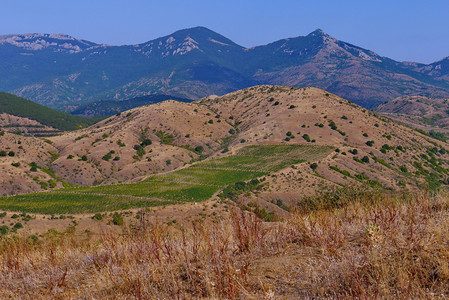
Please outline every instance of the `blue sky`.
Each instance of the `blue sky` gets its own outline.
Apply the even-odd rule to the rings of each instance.
[[[224,1],[208,0],[130,0],[126,1],[110,0],[1,0],[0,34],[37,32],[44,33],[65,33],[94,42],[115,45],[140,43],[169,34],[180,29],[197,26],[205,26],[229,38],[242,46],[249,47],[260,45],[284,38],[305,35],[318,28],[341,40],[372,50],[381,55],[402,61],[414,61],[429,63],[449,56],[449,0],[407,0],[346,1],[328,0],[302,1],[298,0],[255,1],[251,0],[228,0]]]

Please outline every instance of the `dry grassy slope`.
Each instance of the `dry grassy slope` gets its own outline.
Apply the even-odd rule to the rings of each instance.
[[[0,156],[0,195],[9,194],[23,193],[42,190],[41,183],[48,184],[49,179],[55,181],[48,175],[39,168],[34,172],[31,171],[30,163],[33,162],[40,166],[46,166],[50,163],[52,158],[49,152],[56,153],[57,151],[53,146],[40,139],[32,137],[27,137],[4,132],[2,136],[0,132],[0,151],[14,152],[14,156]],[[16,164],[20,162],[20,166],[13,166],[12,163]],[[58,183],[58,187],[62,187],[62,183]]]
[[[298,195],[309,194],[321,186],[336,186],[349,183],[360,183],[357,179],[346,176],[329,168],[334,166],[341,170],[348,171],[351,175],[364,174],[368,179],[380,182],[383,186],[399,190],[405,186],[415,185],[423,182],[422,176],[418,179],[410,173],[418,170],[412,165],[415,161],[425,165],[425,161],[419,155],[431,148],[449,148],[447,144],[430,138],[388,119],[376,117],[373,113],[337,96],[316,88],[299,88],[264,86],[259,86],[239,91],[220,97],[213,96],[199,100],[199,103],[206,106],[226,119],[233,118],[240,132],[238,138],[233,142],[232,148],[250,144],[272,143],[333,145],[340,150],[319,161],[316,174],[307,164],[301,164],[281,171],[269,178],[270,188],[269,197],[273,198],[280,197],[287,200],[297,199]],[[445,170],[449,167],[447,154],[436,153],[436,157],[445,160],[441,165]],[[391,147],[402,146],[405,152],[393,149],[382,153],[380,148],[386,144]],[[388,163],[390,167],[374,161],[371,153]],[[356,162],[353,157],[361,159],[365,156],[369,157],[369,163]],[[338,130],[333,130],[329,124],[332,119]],[[289,131],[294,137],[289,141],[285,140]],[[308,142],[301,136],[308,135],[313,142]],[[400,171],[400,166],[405,166],[409,172]],[[366,145],[367,141],[375,141],[373,146]],[[446,180],[446,173],[441,173],[439,177]],[[351,154],[352,149],[357,149],[357,155]],[[428,166],[423,167],[430,170]],[[241,143],[242,138],[245,142]]]
[[[433,98],[421,96],[403,96],[390,101],[375,108],[374,111],[382,114],[400,122],[429,131],[433,129],[442,132],[449,133],[449,99],[439,98]]]
[[[199,154],[191,150],[198,146],[202,146],[205,154],[209,154],[220,149],[223,138],[229,135],[229,131],[232,127],[225,120],[215,118],[215,114],[206,107],[196,104],[183,103],[174,101],[167,101],[156,104],[140,107],[112,117],[101,122],[92,127],[79,131],[67,133],[51,139],[60,152],[60,157],[51,165],[57,174],[69,182],[84,185],[130,181],[150,174],[173,170],[198,158]],[[141,143],[142,136],[151,140],[152,144],[145,147],[145,155],[136,158],[137,152],[133,147]],[[165,136],[172,135],[173,141],[165,144],[157,133],[161,130]],[[110,150],[114,151],[109,161],[102,159]],[[83,155],[87,156],[87,161],[80,160]],[[120,160],[113,160],[116,156]],[[74,155],[70,160],[69,155]]]
[[[154,173],[164,172],[179,168],[199,158],[199,154],[191,149],[202,145],[205,154],[220,155],[226,137],[229,142],[227,155],[234,153],[241,147],[251,144],[288,144],[329,145],[338,149],[319,161],[316,171],[312,170],[307,162],[283,170],[268,177],[268,186],[263,196],[270,199],[280,198],[295,202],[299,195],[309,195],[321,188],[371,181],[393,189],[400,189],[417,185],[424,182],[423,175],[415,176],[416,169],[414,162],[421,163],[424,169],[438,174],[438,179],[446,180],[449,156],[441,151],[447,144],[433,139],[385,118],[378,118],[375,114],[339,97],[316,88],[296,88],[273,86],[257,86],[219,97],[213,96],[202,99],[194,103],[184,103],[169,101],[134,109],[112,117],[86,129],[51,138],[52,145],[36,139],[7,134],[2,138],[12,139],[11,148],[18,147],[14,141],[18,139],[28,140],[29,146],[20,168],[11,167],[11,157],[0,158],[6,162],[4,166],[24,182],[31,182],[30,188],[19,190],[6,183],[1,192],[12,193],[35,190],[40,186],[26,173],[29,163],[41,154],[42,158],[38,163],[49,167],[56,172],[57,177],[74,184],[88,185],[135,181]],[[152,144],[144,147],[145,152],[139,157],[133,146],[141,144],[143,138],[151,139]],[[426,161],[420,154],[425,154],[430,158],[428,151],[436,147],[435,161]],[[57,153],[58,157],[53,161],[47,151]],[[365,156],[369,158],[368,164],[359,161]],[[382,145],[388,145],[390,149],[381,152]],[[304,135],[309,135],[310,141],[305,140]],[[375,143],[371,146],[367,145],[368,140]],[[232,129],[237,132],[231,137]],[[382,161],[375,162],[375,157]]]
[[[0,128],[3,128],[3,130],[16,133],[19,131],[24,135],[41,136],[51,135],[61,131],[49,126],[44,125],[34,120],[28,119],[29,118],[20,117],[5,113],[0,113]]]

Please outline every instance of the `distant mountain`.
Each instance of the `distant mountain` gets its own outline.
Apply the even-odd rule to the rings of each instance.
[[[146,105],[158,103],[167,100],[174,100],[182,102],[191,102],[192,100],[184,98],[169,96],[171,95],[149,95],[147,96],[138,97],[120,101],[114,100],[102,100],[93,102],[79,108],[71,112],[74,115],[78,115],[91,118],[101,116],[111,116],[118,113],[137,107]]]
[[[417,71],[433,77],[439,80],[449,81],[449,57],[445,58],[429,65],[425,65],[419,64],[413,66],[415,71]]]
[[[441,97],[449,97],[449,58],[430,65],[397,62],[370,51],[333,38],[321,30],[316,30],[308,35],[280,40],[270,44],[247,49],[219,34],[202,26],[178,31],[170,35],[137,45],[115,46],[101,45],[60,34],[32,34],[0,36],[0,90],[8,91],[48,106],[69,111],[86,103],[103,99],[115,99],[119,100],[148,95],[165,94],[191,99],[195,99],[212,94],[220,95],[257,84],[275,84],[295,86],[314,86],[325,89],[365,106],[370,107],[403,95],[421,95]]]
[[[98,120],[78,116],[74,116],[70,114],[61,112],[44,106],[31,101],[8,93],[0,92],[0,114],[5,113],[13,116],[25,118],[36,121],[43,125],[49,126],[61,130],[73,130],[86,127],[95,123]]]

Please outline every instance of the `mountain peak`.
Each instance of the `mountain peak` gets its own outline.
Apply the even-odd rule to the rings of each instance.
[[[314,36],[329,37],[329,35],[321,29],[317,28],[319,29],[317,29],[306,36]]]

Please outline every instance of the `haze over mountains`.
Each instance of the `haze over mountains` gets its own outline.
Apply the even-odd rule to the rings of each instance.
[[[120,100],[152,94],[166,94],[185,98],[196,99],[213,94],[220,95],[258,84],[271,84],[301,87],[310,86],[322,88],[367,107],[371,107],[403,95],[420,95],[438,97],[449,97],[449,58],[427,65],[418,63],[398,62],[370,51],[336,39],[317,29],[308,35],[280,40],[270,44],[247,49],[233,42],[229,39],[204,27],[196,27],[178,31],[170,35],[137,45],[115,46],[101,45],[60,34],[30,34],[0,36],[0,90],[10,92],[54,108],[71,111],[89,102],[105,99],[115,99]]]

